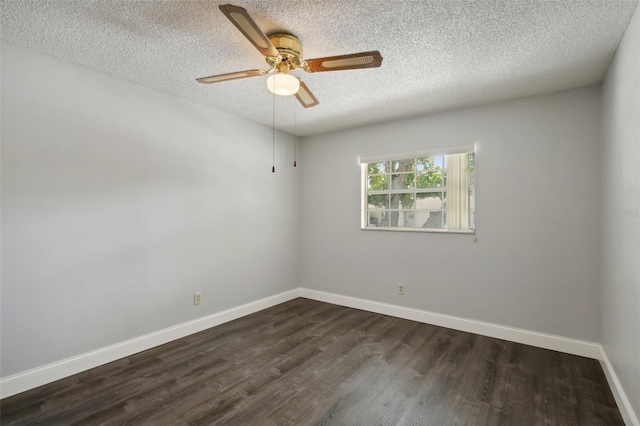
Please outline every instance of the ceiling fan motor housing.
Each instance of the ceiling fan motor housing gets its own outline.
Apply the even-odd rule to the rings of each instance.
[[[295,35],[279,33],[271,35],[268,37],[271,42],[276,48],[282,57],[281,62],[286,62],[289,66],[290,69],[302,68],[302,60],[303,50],[301,42]],[[266,57],[267,63],[271,66],[277,66],[278,64],[270,57]]]

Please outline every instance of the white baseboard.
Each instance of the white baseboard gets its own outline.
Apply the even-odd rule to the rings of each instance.
[[[0,380],[0,397],[5,398],[25,391],[78,373],[169,342],[236,319],[299,297],[299,289],[295,289],[213,314],[109,346],[6,377]]]
[[[600,352],[598,343],[568,338],[559,336],[506,326],[459,317],[410,308],[363,299],[301,288],[300,297],[368,311],[425,323],[477,334],[515,342],[599,360]]]
[[[299,297],[335,304],[449,328],[596,359],[601,359],[605,373],[627,424],[637,426],[637,420],[614,372],[600,345],[596,343],[547,334],[464,318],[335,294],[300,288],[265,298],[175,326],[59,361],[0,379],[0,397],[4,398],[134,354],[239,318]]]
[[[600,362],[605,375],[622,416],[624,421],[627,426],[640,426],[640,422],[625,392],[603,347],[599,344],[600,356]]]
[[[640,423],[602,346],[596,343],[506,326],[459,317],[410,308],[342,295],[301,288],[300,297],[406,319],[496,338],[562,352],[599,360],[622,416],[627,426],[640,426]]]

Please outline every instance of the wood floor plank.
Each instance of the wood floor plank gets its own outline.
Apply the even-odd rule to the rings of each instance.
[[[300,298],[23,393],[0,400],[0,425],[160,425],[164,426],[241,425],[511,425],[517,426],[538,425],[624,425],[599,363],[594,360],[387,316]]]

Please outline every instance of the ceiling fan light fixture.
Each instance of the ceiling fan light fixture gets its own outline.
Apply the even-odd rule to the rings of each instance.
[[[300,70],[311,73],[331,71],[359,69],[380,67],[383,59],[379,51],[369,51],[337,56],[308,59],[303,59],[303,46],[301,40],[291,33],[275,33],[268,36],[264,33],[245,9],[241,7],[228,4],[218,6],[220,10],[229,20],[254,46],[264,57],[269,66],[268,70],[256,69],[209,76],[195,79],[200,83],[214,83],[265,75],[276,71],[276,74],[268,78],[267,83],[268,88],[274,95],[285,96],[295,95],[297,99],[304,108],[315,107],[320,103],[303,81],[288,74],[292,70]]]
[[[295,95],[298,91],[300,87],[300,83],[299,79],[291,75],[286,73],[279,72],[267,78],[267,85],[269,90],[273,93],[280,96],[290,96]]]

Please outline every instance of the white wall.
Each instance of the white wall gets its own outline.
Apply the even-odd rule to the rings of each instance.
[[[591,341],[599,341],[600,147],[600,87],[581,89],[306,138],[302,145],[302,183],[301,285],[307,288]],[[477,143],[477,243],[468,235],[368,231],[360,230],[360,196],[361,190],[359,156],[406,151],[469,143]],[[396,283],[406,283],[406,296],[396,295]]]
[[[640,11],[636,10],[621,43],[603,84],[603,199],[601,215],[603,224],[602,275],[602,311],[601,342],[608,357],[637,416],[640,416],[640,217],[636,216],[640,208]],[[606,210],[610,211],[608,216],[604,214]]]
[[[277,133],[277,174],[271,174],[271,129],[10,44],[2,43],[2,228],[1,373],[3,377],[154,331],[297,287],[298,176],[292,164],[294,137]],[[203,291],[203,305],[192,306],[193,292]]]

